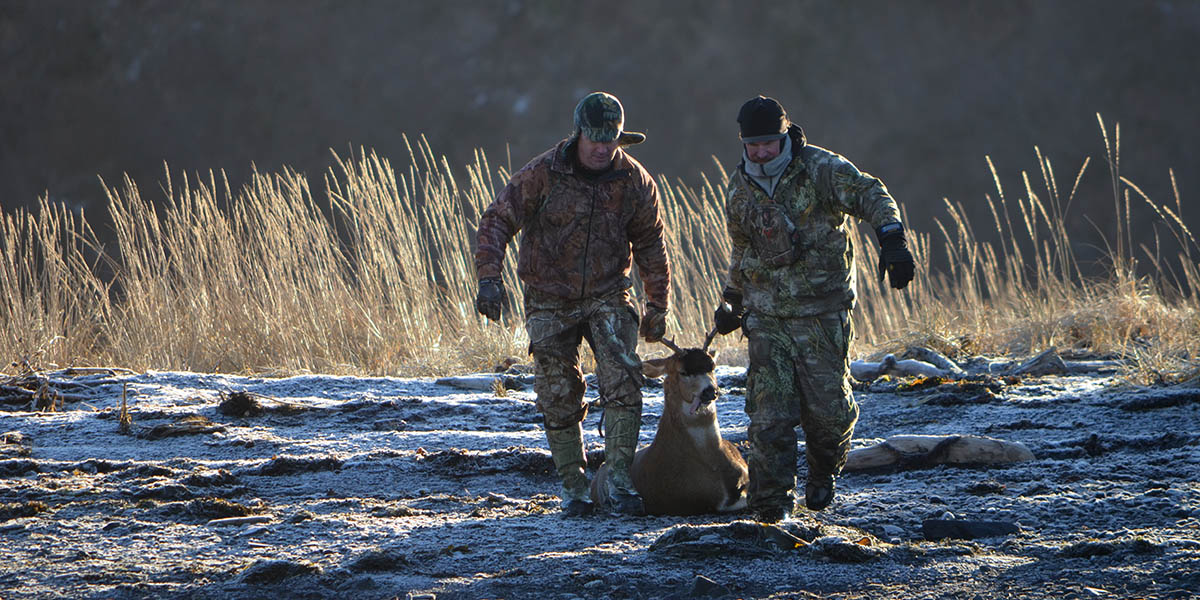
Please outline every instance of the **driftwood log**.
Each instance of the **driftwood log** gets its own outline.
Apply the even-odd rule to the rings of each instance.
[[[858,360],[851,362],[850,368],[851,376],[858,381],[870,382],[884,375],[889,375],[896,377],[918,376],[923,377],[948,377],[955,374],[948,370],[942,369],[928,362],[914,359],[897,359],[893,354],[887,354],[881,361],[877,362]]]
[[[850,450],[845,468],[845,472],[881,470],[901,470],[927,468],[942,464],[963,465],[993,464],[1034,460],[1034,455],[1024,444],[979,436],[896,435],[872,446]]]
[[[495,390],[498,384],[509,390],[524,390],[532,387],[534,375],[511,375],[499,373],[475,373],[466,375],[442,377],[435,380],[435,384],[448,386],[466,390],[487,391]]]

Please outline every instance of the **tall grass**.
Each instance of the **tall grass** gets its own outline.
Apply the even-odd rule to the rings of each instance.
[[[480,151],[459,182],[449,164],[423,138],[409,144],[406,164],[396,169],[388,159],[364,150],[333,158],[315,194],[307,177],[288,169],[272,174],[256,172],[236,191],[223,175],[165,177],[159,202],[150,202],[131,179],[105,188],[115,236],[104,247],[83,216],[43,200],[35,213],[18,210],[0,219],[0,339],[19,365],[97,365],[220,372],[428,375],[490,368],[508,356],[524,357],[527,344],[520,315],[521,293],[515,273],[515,245],[509,248],[503,275],[512,303],[499,324],[487,322],[474,312],[473,231],[482,211],[508,179],[510,166],[494,168]],[[1118,220],[1107,277],[1084,277],[1063,223],[1089,163],[1080,168],[1068,193],[1062,195],[1051,161],[1037,152],[1040,173],[1022,175],[1021,194],[1010,198],[992,167],[996,190],[985,197],[1000,237],[991,242],[977,236],[961,205],[945,201],[945,213],[928,232],[916,227],[910,243],[919,265],[916,281],[900,294],[877,280],[874,235],[856,228],[852,239],[858,258],[857,355],[922,343],[951,354],[978,353],[1024,354],[1051,346],[1133,358],[1142,379],[1165,382],[1195,373],[1200,352],[1200,275],[1192,252],[1200,249],[1184,222],[1177,188],[1173,205],[1156,202],[1119,172],[1119,127],[1111,141],[1100,121]],[[697,345],[711,326],[711,312],[727,277],[729,246],[722,212],[729,173],[716,162],[714,178],[703,174],[697,186],[659,179],[663,216],[674,270],[668,336]],[[1134,250],[1129,224],[1134,207],[1152,209],[1180,249],[1178,255],[1164,256],[1160,242]],[[725,361],[744,361],[744,341],[734,334],[717,340]]]

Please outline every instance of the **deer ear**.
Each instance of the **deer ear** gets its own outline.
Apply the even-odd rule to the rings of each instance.
[[[654,359],[646,360],[642,362],[642,371],[644,376],[651,378],[656,378],[665,374],[669,357],[663,357]]]

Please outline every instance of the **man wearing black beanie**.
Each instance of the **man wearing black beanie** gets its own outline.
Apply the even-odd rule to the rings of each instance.
[[[737,114],[744,159],[730,179],[726,213],[732,245],[729,281],[714,317],[722,335],[741,328],[749,341],[749,363],[746,403],[749,425],[750,506],[760,521],[777,522],[790,516],[795,506],[797,426],[803,426],[808,470],[804,501],[809,510],[822,510],[834,500],[834,481],[844,465],[859,410],[852,396],[848,376],[848,350],[852,332],[850,316],[855,300],[853,249],[849,242],[848,215],[871,223],[880,245],[880,278],[886,275],[892,288],[903,289],[914,277],[914,262],[907,245],[898,207],[880,180],[862,172],[842,156],[807,143],[802,129],[790,121],[782,105],[771,97],[756,96],[745,103]]]

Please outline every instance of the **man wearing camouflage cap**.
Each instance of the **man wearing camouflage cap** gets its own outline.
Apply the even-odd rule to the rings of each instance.
[[[902,289],[913,279],[914,261],[908,249],[897,205],[880,180],[858,170],[850,161],[835,153],[806,143],[803,130],[789,120],[782,106],[775,99],[759,96],[744,103],[738,116],[744,158],[729,182],[726,215],[732,245],[729,281],[715,315],[718,331],[725,335],[741,327],[749,342],[746,411],[749,417],[749,503],[760,521],[775,522],[789,517],[795,506],[797,425],[804,429],[808,475],[804,494],[807,508],[817,512],[833,502],[834,481],[844,465],[859,410],[852,397],[848,376],[848,349],[852,333],[850,316],[855,300],[853,249],[849,241],[847,214],[870,223],[880,244],[880,278],[886,273],[893,288]]]
[[[535,390],[552,456],[562,483],[563,515],[580,516],[592,513],[581,423],[586,414],[585,383],[579,366],[578,347],[586,338],[596,357],[596,381],[604,410],[605,450],[610,476],[606,508],[617,514],[645,514],[628,473],[639,437],[642,403],[641,361],[635,352],[639,333],[649,342],[662,339],[668,306],[669,270],[655,182],[646,169],[623,148],[644,141],[644,134],[623,131],[623,109],[617,98],[601,91],[584,96],[574,111],[574,133],[518,170],[480,218],[476,259],[479,282],[476,310],[497,321],[506,298],[501,278],[505,248],[517,231],[523,231],[518,252],[518,275],[524,285],[526,324],[536,371]],[[637,263],[645,297],[645,310],[640,320],[630,298],[632,261]]]

